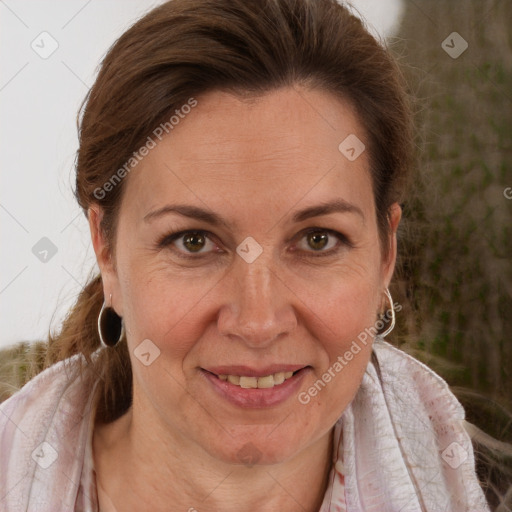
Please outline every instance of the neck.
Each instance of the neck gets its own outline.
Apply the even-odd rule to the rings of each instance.
[[[281,463],[249,466],[238,464],[229,464],[212,457],[199,446],[166,428],[152,428],[152,436],[148,434],[131,409],[125,415],[109,425],[98,425],[94,434],[94,454],[101,509],[110,510],[139,510],[150,503],[153,511],[168,510],[171,503],[173,510],[205,512],[213,511],[234,512],[241,509],[254,510],[279,510],[283,512],[295,512],[299,508],[305,512],[317,512],[321,506],[328,483],[332,455],[333,429],[291,458]]]

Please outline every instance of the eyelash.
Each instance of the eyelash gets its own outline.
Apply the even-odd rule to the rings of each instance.
[[[313,252],[305,257],[323,257],[332,256],[338,253],[341,248],[340,246],[343,245],[349,248],[354,248],[354,244],[350,241],[348,237],[343,234],[331,229],[317,227],[306,230],[302,233],[301,239],[309,234],[318,232],[322,233],[326,233],[335,237],[340,241],[339,245],[327,251],[321,251],[317,253]],[[210,232],[203,230],[187,230],[167,234],[160,238],[157,244],[157,248],[162,249],[171,245],[174,241],[179,239],[188,234],[200,234],[208,238],[213,242]],[[202,253],[196,256],[189,252],[190,255],[185,255],[182,251],[177,250],[179,257],[182,257],[186,259],[197,259],[208,254],[206,253]],[[309,253],[311,251],[305,251]]]

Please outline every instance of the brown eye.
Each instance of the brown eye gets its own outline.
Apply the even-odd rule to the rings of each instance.
[[[354,246],[352,242],[343,234],[333,230],[320,228],[313,228],[302,235],[301,241],[298,245],[298,249],[307,256],[317,257],[328,256],[333,256],[339,253],[342,248],[353,248]]]
[[[313,232],[307,234],[307,239],[309,246],[315,250],[320,250],[324,248],[328,243],[329,239],[329,235],[321,231]]]
[[[197,252],[201,250],[204,246],[206,242],[206,237],[201,233],[195,233],[195,232],[183,236],[183,246],[188,250],[192,252]]]
[[[163,237],[157,244],[157,248],[163,248],[173,246],[172,249],[179,255],[185,256],[194,254],[201,255],[205,255],[213,250],[216,246],[207,234],[207,232],[199,231],[183,231],[176,233],[172,233]]]

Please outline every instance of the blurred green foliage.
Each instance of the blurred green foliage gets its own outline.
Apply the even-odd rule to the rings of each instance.
[[[504,197],[504,190],[512,185],[512,33],[510,29],[512,2],[484,0],[425,1],[405,0],[406,11],[398,36],[387,43],[401,62],[414,102],[417,130],[417,157],[410,194],[404,206],[404,219],[399,231],[400,258],[392,290],[393,298],[404,304],[404,312],[398,315],[398,326],[390,336],[390,340],[425,363],[446,379],[465,408],[467,419],[500,441],[512,442],[512,268],[512,200]],[[490,483],[487,497],[494,510],[512,510],[512,464],[509,459],[501,468],[508,482],[499,481],[493,469],[479,467],[480,478]],[[468,42],[468,49],[454,59],[440,46],[455,31]]]
[[[512,16],[512,3],[503,1],[457,0],[452,2],[430,1],[406,1],[406,12],[399,35],[390,45],[402,64],[415,102],[417,133],[417,160],[410,196],[404,206],[404,222],[399,235],[399,249],[403,256],[395,289],[397,294],[410,303],[413,320],[403,321],[396,340],[456,364],[446,369],[452,384],[469,386],[512,406],[512,200],[505,199],[504,188],[512,186],[512,37],[509,27]],[[440,44],[455,30],[468,42],[468,49],[455,60],[445,52]]]

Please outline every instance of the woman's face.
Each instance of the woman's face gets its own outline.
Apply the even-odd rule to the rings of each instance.
[[[147,433],[165,431],[183,446],[199,449],[222,461],[239,463],[249,460],[263,464],[287,460],[327,434],[355,395],[371,354],[371,336],[364,344],[358,336],[374,324],[394,267],[396,241],[393,234],[391,257],[386,262],[381,255],[367,151],[354,158],[362,147],[355,137],[367,145],[365,132],[349,105],[324,92],[287,87],[247,102],[226,93],[214,92],[197,98],[197,105],[144,157],[127,178],[118,224],[115,267],[100,255],[104,240],[94,232],[98,217],[91,215],[91,230],[107,296],[112,293],[114,309],[124,318],[134,378],[133,418],[145,426]],[[393,231],[399,222],[400,208],[396,204],[392,218]],[[283,373],[301,370],[282,383]]]

